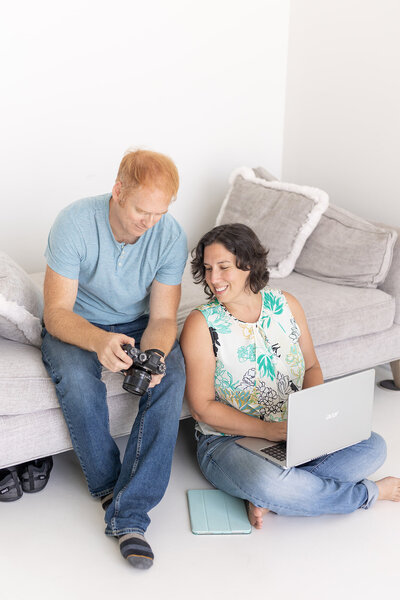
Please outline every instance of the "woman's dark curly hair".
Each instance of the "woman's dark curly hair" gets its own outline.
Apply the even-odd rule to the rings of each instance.
[[[192,274],[196,284],[202,284],[205,292],[208,298],[212,298],[213,294],[205,280],[204,253],[204,248],[214,243],[220,243],[230,252],[236,256],[236,265],[239,269],[250,272],[249,279],[249,287],[253,293],[257,293],[267,285],[269,278],[269,273],[267,267],[267,256],[268,252],[262,245],[257,236],[252,229],[245,225],[240,223],[234,223],[221,225],[214,228],[203,236],[191,253],[192,258],[191,265]]]

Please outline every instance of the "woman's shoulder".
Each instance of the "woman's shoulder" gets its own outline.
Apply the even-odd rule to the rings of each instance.
[[[288,304],[290,309],[293,305],[295,307],[300,304],[296,297],[287,291],[276,288],[272,288],[268,286],[262,290],[264,307],[265,306],[268,308],[275,306],[277,304],[281,305]]]
[[[285,318],[285,314],[287,318],[293,317],[296,319],[304,313],[300,303],[295,296],[288,292],[280,289],[267,287],[262,290],[263,296],[263,307],[266,312],[274,314],[278,317]]]
[[[277,288],[272,288],[268,286],[261,290],[264,309],[274,312],[281,309],[286,303],[285,293],[281,290]]]
[[[202,304],[192,309],[192,310],[186,318],[184,327],[200,327],[207,324],[207,318],[215,309],[219,303],[214,298],[209,301]]]
[[[185,321],[180,338],[180,344],[184,352],[189,351],[202,349],[210,344],[210,340],[209,327],[206,316],[201,311],[196,308],[190,312]]]
[[[202,304],[195,307],[194,311],[198,311],[204,315],[208,314],[211,312],[215,312],[215,310],[220,308],[221,306],[219,302],[216,298],[213,298],[207,302]]]

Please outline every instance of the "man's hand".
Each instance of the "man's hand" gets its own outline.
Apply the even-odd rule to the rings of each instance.
[[[165,373],[161,374],[152,374],[151,379],[149,386],[149,388],[153,388],[154,387],[160,383],[165,374]],[[165,361],[163,357],[160,358],[161,362],[165,363]]]
[[[108,332],[100,329],[94,347],[95,351],[101,364],[109,370],[115,372],[126,370],[131,366],[133,361],[125,352],[122,348],[122,345],[127,344],[135,345],[135,339],[124,334]]]

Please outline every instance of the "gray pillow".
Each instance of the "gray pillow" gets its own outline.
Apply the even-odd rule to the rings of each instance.
[[[301,254],[296,263],[295,271],[313,278],[332,283],[357,287],[376,287],[383,282],[390,268],[393,252],[393,248],[397,238],[397,233],[374,225],[355,215],[341,208],[331,205],[321,218],[320,222],[306,243]]]
[[[324,191],[314,188],[285,183],[278,181],[270,181],[265,178],[273,176],[259,167],[255,170],[243,167],[234,171],[230,177],[230,188],[217,218],[216,225],[238,222],[246,224],[254,230],[263,245],[269,250],[268,261],[271,277],[282,278],[290,274],[301,251],[308,237],[317,225],[322,214],[326,210],[329,201],[328,196]]]
[[[0,252],[0,336],[15,341],[40,346],[41,342],[41,319],[43,311],[43,298],[41,293],[23,269],[4,252]]]

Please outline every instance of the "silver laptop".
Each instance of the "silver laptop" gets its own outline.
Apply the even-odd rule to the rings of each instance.
[[[264,439],[249,437],[242,438],[236,441],[237,444],[284,468],[288,468],[303,464],[321,456],[329,454],[369,438],[371,434],[372,410],[373,406],[375,371],[372,369],[348,376],[290,394],[288,400],[287,442],[270,442]]]

